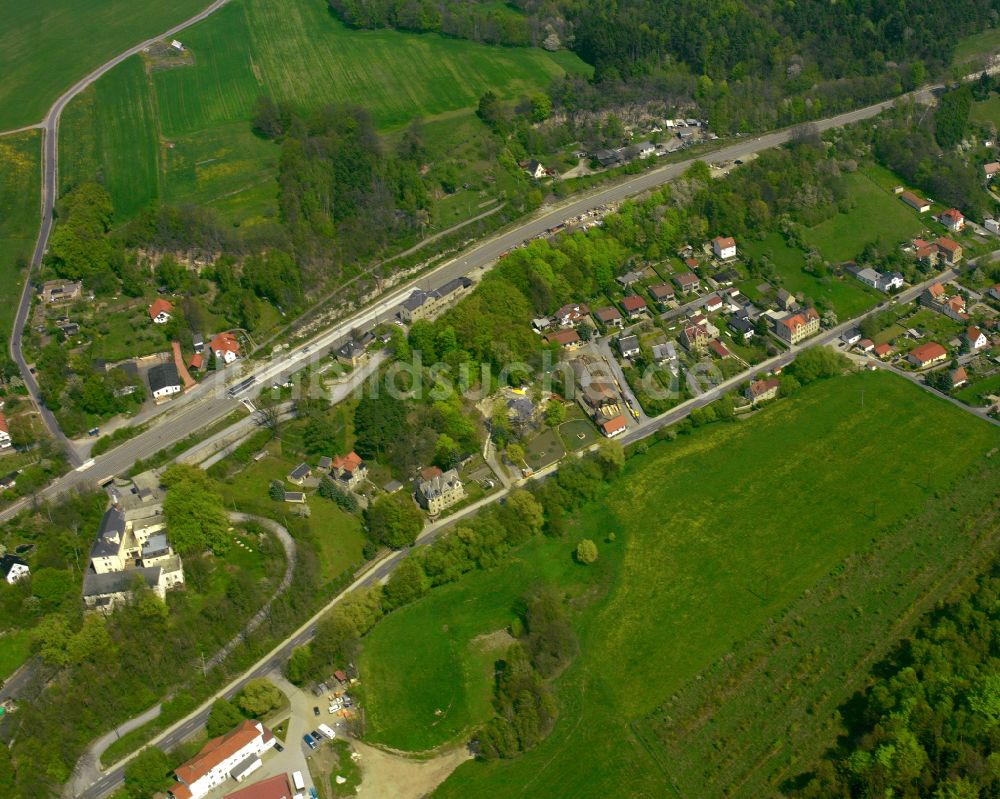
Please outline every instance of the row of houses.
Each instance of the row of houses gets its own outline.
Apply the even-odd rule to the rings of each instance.
[[[241,782],[262,766],[261,756],[276,745],[277,740],[271,731],[257,720],[245,720],[230,732],[207,741],[196,755],[176,768],[174,772],[175,782],[168,791],[171,799],[201,799],[231,779],[237,783]]]
[[[427,319],[433,317],[446,308],[456,303],[469,292],[473,284],[469,278],[462,276],[449,281],[437,289],[428,291],[421,289],[415,289],[405,301],[401,304],[397,313],[400,319],[408,324],[420,319]]]

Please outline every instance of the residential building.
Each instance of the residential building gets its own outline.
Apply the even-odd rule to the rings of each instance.
[[[0,491],[4,491],[14,489],[17,483],[17,478],[19,474],[19,470],[14,470],[0,477]]]
[[[363,359],[365,355],[365,348],[358,342],[352,339],[337,349],[336,353],[338,362],[347,366],[356,367]]]
[[[886,343],[876,344],[873,350],[873,354],[880,359],[884,360],[892,356],[893,350],[889,344]]]
[[[452,469],[442,473],[437,469],[438,473],[419,481],[417,488],[417,499],[430,515],[434,516],[464,499],[467,494],[456,470]]]
[[[960,366],[948,373],[951,381],[951,386],[953,390],[967,384],[968,380],[967,372],[964,366]]]
[[[640,347],[638,335],[630,335],[618,338],[618,347],[623,357],[628,358],[634,358],[640,354]]]
[[[528,175],[534,179],[540,179],[546,176],[546,168],[538,160],[532,159],[527,162],[524,168]]]
[[[871,352],[875,346],[874,342],[866,338],[861,338],[857,343],[857,347],[861,352],[866,353]]]
[[[624,416],[620,414],[601,423],[601,432],[608,438],[613,438],[627,431],[627,422]]]
[[[709,336],[706,330],[702,327],[698,325],[688,325],[682,332],[678,338],[681,344],[690,352],[694,354],[699,354],[704,352],[708,345]]]
[[[783,288],[779,288],[775,295],[776,306],[780,309],[786,311],[791,311],[796,307],[797,303],[795,296]]]
[[[557,323],[561,326],[568,326],[573,325],[582,320],[590,313],[589,307],[582,302],[577,304],[568,304],[563,306],[555,312],[554,317]]]
[[[283,501],[295,504],[304,504],[306,501],[306,496],[304,492],[286,491],[283,494]]]
[[[984,226],[986,229],[988,231],[995,234],[1000,234],[1000,221],[992,217],[986,217],[984,220]]]
[[[195,353],[187,360],[187,367],[189,370],[198,371],[203,368],[204,360],[202,353]]]
[[[892,290],[902,288],[904,284],[904,280],[902,274],[897,272],[887,273],[881,273],[870,267],[853,271],[853,273],[858,280],[875,289],[887,293]]]
[[[331,463],[331,474],[338,483],[349,489],[354,489],[367,478],[367,466],[356,452],[352,451],[345,456],[336,456]]]
[[[755,405],[759,402],[770,400],[777,397],[780,387],[780,382],[778,378],[773,377],[766,379],[751,382],[746,392],[745,397]]]
[[[239,354],[239,347],[237,339],[230,332],[222,332],[215,335],[209,343],[209,347],[216,357],[217,361],[227,365],[236,360]]]
[[[296,466],[286,477],[287,481],[300,486],[304,484],[306,480],[310,477],[312,472],[311,468],[307,463],[303,462]]]
[[[941,283],[935,283],[924,290],[919,299],[919,303],[956,321],[964,321],[968,319],[964,297],[959,294],[949,296]]]
[[[177,781],[168,792],[175,799],[200,799],[230,778],[237,779],[244,778],[258,766],[251,765],[260,762],[260,756],[275,745],[276,740],[270,731],[259,721],[245,720],[233,730],[222,736],[209,740],[195,756],[176,768],[174,774]]]
[[[947,352],[941,345],[934,342],[927,343],[916,347],[906,356],[907,361],[912,365],[918,368],[925,368],[941,362],[947,359]]]
[[[30,570],[26,562],[18,556],[10,554],[6,554],[0,558],[0,576],[9,584],[13,584],[22,579],[27,578],[30,574]]]
[[[775,332],[778,337],[787,344],[794,345],[818,332],[820,328],[820,317],[814,308],[809,308],[802,312],[777,321],[775,325]]]
[[[623,308],[630,319],[633,319],[642,315],[646,310],[647,306],[645,301],[640,295],[632,294],[624,297],[621,302]]]
[[[606,327],[623,328],[623,318],[621,313],[616,307],[608,307],[599,309],[594,312],[595,319],[602,325]]]
[[[1000,162],[992,162],[984,164],[983,169],[985,179],[988,181],[992,180],[1000,170]]]
[[[222,799],[293,799],[294,794],[286,774],[282,773],[226,794]]]
[[[177,368],[171,360],[153,366],[148,370],[147,378],[154,401],[158,403],[165,401],[174,395],[181,392],[181,383]]]
[[[202,333],[197,332],[192,334],[192,348],[195,353],[204,353],[204,338]]]
[[[468,293],[474,283],[468,278],[463,276],[449,281],[437,289],[429,291],[417,289],[400,305],[399,316],[405,322],[410,323],[419,319],[426,319],[431,318],[455,303]]]
[[[675,298],[675,291],[673,287],[666,283],[660,283],[649,287],[649,291],[654,300],[661,305],[664,305]]]
[[[660,344],[654,345],[651,349],[651,353],[654,361],[658,363],[671,362],[675,362],[679,359],[673,341]]]
[[[678,288],[683,292],[692,292],[697,291],[700,286],[700,280],[693,272],[687,272],[675,276],[673,279]]]
[[[0,411],[0,451],[2,451],[12,447],[12,439],[9,430],[8,423],[4,414]]]
[[[551,324],[551,319],[547,317],[540,317],[532,320],[532,328],[537,332],[541,332],[548,328]]]
[[[856,344],[861,338],[861,331],[857,328],[850,328],[841,335],[840,338],[842,342],[849,346]]]
[[[616,278],[616,282],[624,288],[626,289],[643,279],[643,273],[638,271],[630,271]]]
[[[723,306],[723,302],[721,298],[718,294],[712,294],[705,299],[704,310],[708,313],[716,312],[721,310]]]
[[[911,191],[904,191],[899,195],[901,200],[919,213],[924,213],[930,209],[930,205],[926,200],[919,197]]]
[[[937,216],[937,221],[946,227],[950,232],[961,232],[965,226],[965,220],[964,216],[958,209],[950,208]]]
[[[48,304],[63,302],[68,302],[80,298],[82,294],[82,285],[81,281],[53,280],[42,283],[41,292],[40,290],[42,302]]]
[[[162,298],[157,298],[153,303],[148,306],[147,311],[154,324],[164,324],[170,320],[173,309],[172,303]]]
[[[732,357],[732,353],[728,349],[722,342],[716,339],[713,339],[709,341],[708,347],[715,356],[721,359]]]
[[[720,236],[712,239],[712,250],[715,257],[722,260],[728,260],[736,257],[737,253],[736,243],[734,237],[724,237]]]
[[[934,243],[941,261],[948,265],[953,266],[958,264],[962,260],[963,250],[961,245],[949,238],[945,237],[938,237]]]
[[[550,344],[555,343],[560,345],[563,349],[572,350],[581,346],[582,342],[576,330],[574,329],[565,329],[546,334],[544,337],[545,341]]]
[[[745,341],[750,341],[754,336],[756,331],[754,325],[746,315],[741,315],[735,314],[727,319],[727,327],[736,335],[740,337]]]
[[[966,343],[971,351],[975,352],[990,346],[990,340],[980,329],[974,326],[970,326],[966,330],[963,335],[964,342]]]
[[[1000,284],[996,284],[989,289],[987,293],[989,297],[996,300],[1000,300]]]

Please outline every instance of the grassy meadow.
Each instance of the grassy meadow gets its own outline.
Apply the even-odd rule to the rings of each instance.
[[[828,260],[834,263],[855,258],[867,243],[876,242],[890,248],[920,233],[925,227],[919,215],[903,203],[878,178],[888,175],[894,186],[899,181],[884,169],[881,175],[867,175],[864,170],[844,175],[854,207],[846,213],[839,213],[827,220],[805,231],[805,238]]]
[[[758,258],[766,254],[782,278],[782,287],[795,294],[802,293],[816,301],[822,300],[832,305],[841,319],[852,317],[874,306],[879,300],[879,296],[852,277],[838,278],[830,275],[822,279],[804,271],[805,257],[803,252],[788,245],[780,233],[774,231],[761,240],[749,241],[742,245],[744,250]],[[743,289],[756,297],[754,287],[762,281],[752,278]]]
[[[471,110],[488,87],[506,98],[542,89],[557,75],[588,70],[584,63],[568,52],[549,53],[536,48],[500,48],[429,34],[350,30],[332,16],[323,0],[235,0],[183,35],[192,62],[168,67],[139,55],[113,70],[66,110],[61,145],[63,186],[102,175],[111,191],[121,220],[156,196],[173,203],[190,202],[214,206],[226,220],[246,222],[276,214],[278,146],[253,136],[249,125],[258,96],[268,94],[306,112],[330,103],[355,104],[367,107],[381,130],[392,131],[421,116],[432,125],[439,117],[449,130],[476,123]],[[466,194],[437,215],[442,226],[474,215],[482,209]],[[481,156],[470,150],[467,164],[474,166]]]
[[[674,794],[669,758],[654,756],[646,721],[705,668],[727,656],[852,555],[897,530],[936,487],[942,490],[971,469],[1000,439],[994,429],[888,374],[866,372],[810,386],[790,401],[770,406],[746,422],[713,426],[633,458],[603,499],[577,515],[572,541],[543,541],[522,559],[531,566],[470,575],[454,587],[445,620],[424,608],[439,601],[436,594],[407,609],[398,619],[391,618],[370,639],[379,656],[379,668],[365,677],[369,697],[388,691],[393,704],[377,699],[372,735],[390,745],[406,746],[411,727],[432,708],[446,708],[455,697],[465,697],[463,724],[471,724],[482,699],[464,686],[478,658],[469,641],[494,631],[509,616],[525,570],[558,574],[579,537],[597,540],[602,562],[622,561],[587,594],[591,603],[576,618],[582,653],[557,683],[561,717],[550,737],[533,751],[511,762],[463,764],[438,790],[435,796],[661,796]],[[437,663],[452,657],[451,679],[423,680],[419,691],[397,691],[413,663]],[[442,623],[463,630],[456,643],[435,631]],[[852,604],[863,605],[878,583],[868,580]],[[486,608],[476,587],[481,583],[496,600],[495,609]],[[472,613],[455,616],[468,599],[475,605]],[[430,733],[420,747],[435,743]],[[872,492],[880,484],[892,490]]]
[[[10,331],[24,274],[18,263],[29,264],[39,226],[41,178],[40,160],[41,156],[41,133],[33,130],[0,138],[0,284],[3,288],[4,303],[0,303],[0,329],[6,337]]]
[[[42,0],[33,4],[17,0],[0,0],[0,76],[0,131],[40,122],[50,106],[71,85],[114,55],[190,17],[209,5],[210,0],[152,0],[140,4],[126,0]]]

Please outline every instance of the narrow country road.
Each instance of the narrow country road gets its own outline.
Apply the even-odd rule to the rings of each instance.
[[[206,18],[224,5],[228,0],[215,0],[210,6],[194,16],[158,35],[140,43],[111,59],[78,81],[55,101],[40,125],[25,126],[18,131],[39,127],[43,130],[42,157],[42,178],[40,226],[30,265],[24,280],[9,346],[11,357],[18,366],[27,388],[50,434],[65,450],[73,466],[81,464],[81,459],[67,437],[63,434],[52,412],[42,404],[36,377],[29,369],[22,352],[22,334],[31,307],[32,275],[39,266],[46,249],[53,222],[53,209],[57,194],[58,162],[58,136],[61,113],[73,98],[118,64],[157,41],[170,36]]]

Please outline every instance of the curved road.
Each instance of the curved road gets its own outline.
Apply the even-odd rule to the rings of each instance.
[[[58,132],[61,113],[73,98],[114,67],[157,41],[170,36],[206,18],[225,4],[228,0],[216,0],[212,4],[199,13],[159,35],[146,40],[113,58],[77,82],[58,98],[39,125],[28,126],[18,130],[41,127],[43,132],[41,212],[39,231],[28,272],[25,278],[10,340],[10,354],[20,370],[27,388],[51,434],[65,449],[72,464],[77,466],[81,461],[68,439],[61,431],[52,413],[42,404],[37,381],[28,368],[22,352],[22,333],[31,305],[32,273],[41,263],[53,223],[53,209],[57,194],[58,158]]]

